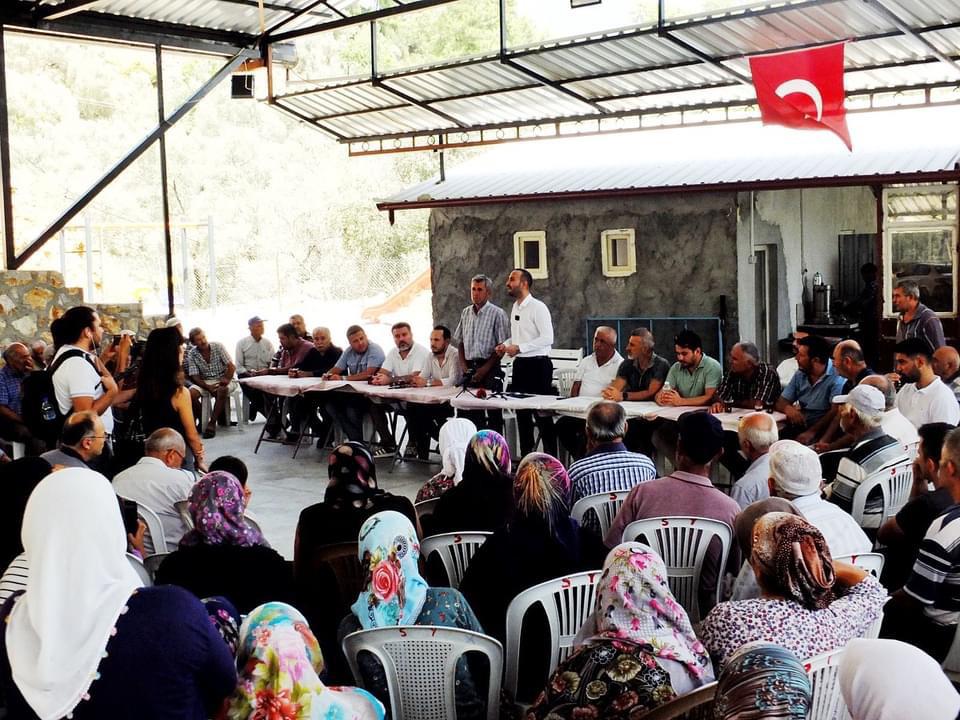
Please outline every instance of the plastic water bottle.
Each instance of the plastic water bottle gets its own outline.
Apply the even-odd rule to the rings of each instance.
[[[56,412],[48,397],[44,396],[42,400],[40,409],[43,420],[48,422],[53,421],[56,417]]]
[[[670,392],[672,389],[671,383],[667,382],[664,382],[662,389],[663,392]]]

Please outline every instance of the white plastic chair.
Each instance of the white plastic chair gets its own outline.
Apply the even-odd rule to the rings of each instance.
[[[405,626],[363,630],[352,633],[343,639],[342,646],[357,685],[365,683],[357,659],[362,650],[370,653],[383,665],[391,707],[393,720],[456,720],[455,691],[456,663],[467,652],[479,652],[486,656],[490,664],[487,710],[487,720],[499,719],[500,683],[503,660],[502,647],[498,641],[480,633],[454,628],[423,626]]]
[[[561,398],[569,397],[575,380],[576,373],[576,369],[561,369],[554,373],[557,386]]]
[[[244,397],[238,382],[236,388],[229,396],[229,405],[226,412],[229,420],[229,410],[235,407],[237,422],[237,430],[243,432],[244,426],[248,421],[248,416],[243,403]],[[206,429],[213,410],[213,395],[203,389],[200,389],[201,405],[201,427]]]
[[[949,679],[954,683],[960,682],[960,632],[957,632],[952,643],[947,655],[942,664],[942,669]],[[956,627],[960,628],[960,624]]]
[[[422,521],[424,517],[432,515],[435,510],[440,498],[438,497],[415,503],[414,508],[418,519]]]
[[[572,575],[543,582],[518,594],[508,606],[506,618],[506,650],[504,687],[516,699],[519,672],[521,637],[524,618],[531,607],[539,603],[545,612],[549,627],[550,647],[548,674],[539,685],[543,685],[559,664],[568,657],[572,649],[574,639],[584,622],[594,612],[596,599],[596,586],[602,574],[602,569],[577,573]]]
[[[134,555],[130,553],[125,553],[130,564],[133,568],[141,581],[144,587],[151,587],[153,584],[153,580],[151,575],[142,561]]]
[[[146,530],[144,538],[144,548],[148,556],[160,553],[166,553],[168,550],[161,521],[157,514],[149,508],[142,504],[137,503],[137,509],[139,518],[146,524]]]
[[[622,536],[622,542],[635,541],[642,537],[662,557],[667,569],[669,586],[676,599],[687,611],[691,622],[696,625],[703,618],[699,601],[699,590],[702,568],[708,547],[715,536],[721,542],[721,552],[718,566],[720,575],[716,584],[716,602],[719,602],[723,574],[732,543],[733,532],[730,526],[720,521],[701,517],[671,516],[638,520],[627,525]]]
[[[14,460],[19,459],[25,457],[25,444],[20,442],[11,441],[11,459]]]
[[[151,578],[155,577],[158,569],[162,563],[171,553],[165,552],[146,556],[143,561],[143,566]]]
[[[919,439],[913,442],[904,444],[904,451],[907,455],[911,462],[916,459],[918,452],[920,440]]]
[[[631,491],[617,491],[609,493],[601,493],[587,496],[580,499],[574,504],[571,510],[571,515],[582,527],[586,514],[592,511],[599,521],[601,539],[606,536],[618,511]]]
[[[843,653],[843,648],[830,652],[805,661],[804,667],[812,685],[812,700],[808,720],[843,720],[849,718],[841,692],[841,688],[838,675],[839,664]]]
[[[896,514],[908,501],[913,480],[912,460],[907,459],[893,467],[882,470],[868,477],[856,488],[852,500],[851,515],[861,527],[879,527],[888,518]],[[880,513],[865,515],[864,511],[868,496],[877,486],[881,489],[882,505]]]
[[[833,559],[848,563],[860,568],[868,572],[879,580],[884,565],[885,559],[881,553],[875,552],[843,555],[834,556]]]
[[[189,529],[194,529],[194,523],[189,511],[189,500],[174,502],[174,508],[178,513],[183,524]]]
[[[425,538],[421,543],[421,555],[425,562],[434,551],[439,555],[448,579],[449,587],[458,588],[469,564],[477,550],[493,533],[489,532],[467,532],[439,534]]]

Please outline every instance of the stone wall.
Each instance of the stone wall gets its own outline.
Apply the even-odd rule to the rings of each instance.
[[[460,311],[469,301],[470,276],[483,272],[495,280],[494,302],[509,311],[510,301],[502,285],[514,262],[513,233],[526,230],[546,231],[548,279],[536,280],[532,294],[546,302],[551,309],[555,332],[555,347],[579,347],[585,343],[584,320],[592,316],[720,316],[721,296],[726,296],[728,319],[724,340],[727,347],[737,339],[737,235],[734,193],[701,193],[678,195],[511,203],[432,209],[429,229],[435,322],[456,326]],[[602,275],[600,237],[602,230],[634,227],[636,234],[637,272],[629,277],[609,278]],[[670,342],[658,337],[658,352],[672,356]]]
[[[82,289],[65,287],[61,273],[50,271],[5,271],[0,271],[0,347],[15,341],[30,341],[40,338],[51,342],[49,328],[50,322],[61,315],[67,308],[84,303]],[[139,337],[145,337],[150,330],[163,325],[164,318],[160,316],[144,316],[141,303],[123,304],[92,304],[100,315],[105,331],[112,334],[124,329],[134,330]]]

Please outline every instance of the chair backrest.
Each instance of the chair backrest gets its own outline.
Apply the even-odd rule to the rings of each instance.
[[[154,511],[142,504],[137,503],[137,509],[139,518],[146,524],[146,530],[144,538],[144,548],[147,555],[150,555],[168,552],[162,524],[160,519]]]
[[[358,557],[358,542],[344,542],[317,547],[312,553],[303,571],[315,576],[321,567],[329,568],[329,573],[323,576],[335,578],[335,586],[329,589],[338,597],[331,598],[331,605],[338,599],[337,607],[347,609],[355,602],[364,585],[366,575]]]
[[[916,441],[904,444],[904,451],[908,457],[911,461],[915,460],[917,456],[919,447],[919,439]]]
[[[842,720],[849,717],[841,692],[841,688],[838,675],[839,664],[842,657],[843,647],[808,660],[804,661],[804,667],[812,685],[812,701],[808,720]]]
[[[717,687],[717,682],[712,682],[689,693],[682,695],[667,703],[640,715],[643,720],[714,720],[714,704]]]
[[[125,553],[130,564],[133,568],[141,581],[144,587],[151,587],[153,584],[153,580],[151,575],[141,560],[130,553]]]
[[[556,370],[554,374],[557,387],[560,397],[569,397],[575,380],[576,372],[575,368]]]
[[[699,590],[702,569],[707,550],[713,538],[718,538],[721,545],[721,554],[718,567],[721,577],[731,548],[733,533],[731,527],[723,522],[701,517],[671,516],[638,520],[627,525],[622,536],[622,542],[635,541],[642,537],[662,557],[667,569],[669,586],[676,599],[687,611],[692,623],[699,623],[703,617],[699,602]],[[721,578],[717,578],[716,601],[719,602]]]
[[[888,518],[897,513],[908,501],[913,479],[913,473],[912,460],[906,459],[891,468],[883,469],[869,476],[858,486],[854,492],[850,514],[862,527],[864,520],[864,510],[868,497],[873,489],[879,487],[882,498],[882,509],[877,523],[881,524]]]
[[[879,580],[884,565],[885,557],[880,553],[874,552],[860,554],[832,556],[834,560],[839,560],[856,566],[868,572]]]
[[[154,578],[161,564],[171,553],[167,552],[157,554],[149,555],[143,559],[143,565],[151,578]]]
[[[174,503],[174,508],[178,513],[185,527],[189,529],[194,529],[194,523],[189,511],[189,500],[183,500]]]
[[[259,523],[253,515],[247,511],[244,511],[244,519],[248,525],[258,532],[263,535],[261,527]]]
[[[598,518],[601,538],[606,536],[616,515],[630,491],[615,491],[617,492],[595,494],[581,498],[572,506],[571,515],[582,527],[585,515],[591,512]]]
[[[438,503],[439,503],[440,497],[430,499],[415,503],[414,508],[418,519],[422,521],[424,517],[431,516],[434,512]]]
[[[476,550],[494,533],[488,532],[472,532],[448,533],[440,534],[425,538],[421,543],[421,555],[425,563],[435,551],[439,556],[446,572],[449,586],[457,589]]]
[[[530,608],[537,604],[543,608],[548,622],[550,643],[549,664],[547,675],[537,686],[545,685],[548,676],[570,655],[574,639],[584,622],[594,612],[596,599],[596,586],[602,574],[601,569],[573,574],[541,583],[516,595],[508,606],[506,618],[506,650],[504,686],[515,699],[517,693],[520,659],[521,636],[524,618]]]
[[[575,370],[579,362],[583,357],[583,348],[552,348],[549,353],[549,358],[553,366],[555,373],[562,370],[573,369]]]
[[[953,683],[960,682],[960,632],[956,632],[950,648],[947,655],[942,664],[943,671]]]
[[[500,681],[503,659],[502,647],[498,641],[483,634],[455,628],[420,626],[404,626],[363,630],[352,633],[343,639],[343,649],[356,682],[360,685],[364,684],[358,660],[359,652],[366,651],[373,655],[383,667],[391,706],[393,720],[456,720],[455,691],[457,661],[467,652],[479,652],[486,656],[490,664],[487,700],[487,720],[499,719]]]

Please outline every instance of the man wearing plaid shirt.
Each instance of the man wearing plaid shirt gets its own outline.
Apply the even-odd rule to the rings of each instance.
[[[730,368],[717,388],[716,399],[711,409],[715,413],[723,412],[726,404],[734,407],[756,409],[758,405],[772,407],[781,394],[781,386],[779,377],[775,369],[760,360],[760,354],[756,344],[749,342],[739,342],[732,347],[729,357]],[[724,454],[721,461],[736,479],[742,476],[750,464],[739,451],[739,440],[736,433],[727,432]]]
[[[235,378],[236,367],[223,345],[217,342],[208,342],[202,329],[194,327],[189,334],[189,339],[192,346],[186,356],[187,375],[194,385],[214,396],[215,405],[207,426],[202,435],[206,440],[215,436],[217,419],[226,418],[229,398],[237,388],[237,382]]]
[[[460,321],[454,333],[454,340],[459,344],[459,362],[464,373],[474,372],[468,387],[500,390],[503,375],[500,366],[500,356],[496,351],[497,345],[506,341],[510,334],[509,322],[505,311],[489,301],[493,285],[491,279],[485,275],[475,275],[471,281],[471,303],[461,311]],[[478,428],[487,428],[503,433],[503,418],[501,410],[485,411],[460,412],[460,415],[474,421]]]

